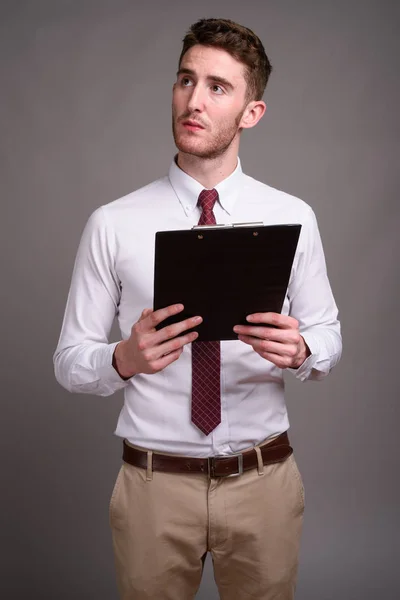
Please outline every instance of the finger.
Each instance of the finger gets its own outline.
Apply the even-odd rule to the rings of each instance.
[[[139,320],[140,321],[141,321],[149,315],[149,314],[154,311],[150,308],[145,308],[142,312],[140,317]]]
[[[249,336],[243,336],[239,335],[239,340],[247,344],[252,346],[255,351],[263,358],[271,362],[281,369],[288,368],[292,366],[296,351],[294,347],[281,344],[275,344],[279,352],[270,351],[265,349],[267,345],[272,343]]]
[[[286,329],[277,329],[265,326],[251,326],[239,325],[232,328],[235,332],[241,335],[245,335],[286,344],[298,344],[301,337],[298,330]]]
[[[151,350],[152,348],[157,349],[163,342],[177,337],[182,333],[200,324],[202,321],[202,317],[192,317],[183,321],[169,325],[157,331],[154,329],[145,333],[139,331],[140,339],[138,342],[139,349],[143,351],[148,349]],[[156,358],[157,356],[153,352],[152,357]],[[138,323],[135,327],[138,329],[140,326]]]
[[[150,309],[151,311],[144,315],[145,311],[150,310],[145,308],[141,317],[138,322],[139,326],[139,331],[143,332],[147,332],[151,331],[155,329],[157,325],[167,318],[181,312],[184,308],[182,304],[176,304],[165,308],[154,311]]]
[[[279,313],[268,312],[266,313],[254,313],[247,316],[246,319],[251,323],[262,323],[285,329],[298,329],[299,324],[297,320],[291,316],[279,314]]]
[[[276,366],[281,369],[291,368],[293,363],[292,357],[278,355],[273,353],[266,352],[264,353],[259,353],[261,357],[268,361],[272,363]]]
[[[190,332],[185,335],[179,336],[175,338],[164,343],[153,346],[146,349],[143,353],[143,358],[148,362],[153,362],[170,353],[176,351],[180,349],[185,345],[194,341],[198,336],[198,332]]]
[[[281,357],[281,358],[285,357],[294,358],[298,351],[297,346],[293,344],[285,344],[277,342],[273,342],[268,340],[259,340],[257,343],[257,351],[263,353],[274,354]]]
[[[251,336],[241,335],[239,335],[238,338],[241,341],[253,347],[254,347],[254,345],[257,340],[258,339]]]
[[[259,353],[267,352],[269,348],[266,348],[266,344],[267,344],[266,340],[262,340],[253,336],[239,335],[238,337],[240,341],[252,346],[255,351]]]
[[[167,354],[175,350],[195,341],[199,336],[198,332],[189,332],[184,335],[179,336],[160,345],[159,347],[163,354]]]
[[[184,307],[183,304],[173,304],[164,308],[160,308],[151,312],[145,319],[145,324],[148,331],[155,328],[163,321],[183,311]]]
[[[154,361],[153,365],[152,365],[156,373],[157,372],[162,370],[170,364],[178,359],[182,353],[183,349],[184,348],[179,348],[181,349],[176,350],[165,355],[158,359],[159,360]]]
[[[293,358],[297,353],[297,346],[293,344],[285,344],[281,343],[253,337],[254,336],[244,336],[240,335],[239,340],[244,342],[253,347],[255,351],[261,354],[271,353],[281,357],[288,357]]]
[[[195,316],[173,324],[166,326],[161,329],[157,331],[153,338],[156,344],[163,342],[166,340],[171,339],[192,328],[199,325],[202,321],[202,318],[199,316]]]

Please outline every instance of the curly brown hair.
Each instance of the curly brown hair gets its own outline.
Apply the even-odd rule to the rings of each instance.
[[[179,61],[179,68],[185,53],[193,46],[199,44],[204,46],[215,47],[223,49],[240,62],[246,66],[245,75],[248,90],[247,97],[248,101],[253,100],[261,100],[271,72],[272,67],[259,38],[249,29],[230,20],[224,19],[208,18],[210,19],[201,19],[192,25],[183,40],[183,46]]]

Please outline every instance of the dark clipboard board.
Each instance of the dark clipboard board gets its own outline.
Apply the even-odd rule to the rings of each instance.
[[[232,226],[197,227],[190,230],[161,231],[155,234],[154,310],[180,302],[185,306],[182,312],[163,321],[157,329],[199,314],[204,321],[194,329],[200,334],[196,341],[235,340],[238,336],[232,331],[235,324],[248,324],[245,316],[257,312],[281,312],[301,229],[301,224],[264,225],[260,224],[243,224]]]

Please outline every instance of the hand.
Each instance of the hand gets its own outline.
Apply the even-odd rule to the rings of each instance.
[[[247,321],[256,325],[237,325],[233,329],[238,335],[239,340],[252,346],[255,351],[262,357],[268,360],[281,369],[290,368],[298,368],[311,353],[303,338],[299,332],[299,324],[297,320],[292,317],[270,312],[271,313],[258,313],[247,316]],[[275,328],[262,326],[257,325],[261,323],[275,326]]]
[[[156,326],[169,317],[182,311],[184,307],[180,303],[155,311],[148,309],[144,309],[139,320],[132,326],[130,337],[117,345],[114,353],[116,368],[122,378],[127,379],[139,373],[153,374],[160,371],[173,362],[177,360],[183,351],[184,345],[193,342],[198,336],[198,332],[190,332],[183,335],[178,335],[202,323],[202,318],[198,316],[167,326],[157,331]]]

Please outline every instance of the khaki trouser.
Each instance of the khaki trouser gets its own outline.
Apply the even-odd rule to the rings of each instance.
[[[194,598],[200,584],[205,557],[208,550],[212,556],[215,580],[222,600],[293,600],[298,562],[298,555],[304,508],[304,488],[293,454],[286,461],[245,472],[238,477],[222,478],[211,478],[203,474],[180,474],[149,471],[124,463],[119,471],[110,502],[110,516],[118,585],[121,600],[190,600]]]

